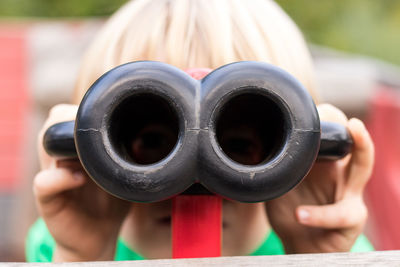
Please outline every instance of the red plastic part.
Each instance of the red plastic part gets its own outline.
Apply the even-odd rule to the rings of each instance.
[[[173,198],[172,217],[172,254],[173,258],[188,258],[211,257],[220,257],[221,251],[222,203],[222,199],[214,195],[180,195]],[[199,80],[209,73],[212,69],[200,68],[192,68],[185,71],[192,77]]]
[[[173,258],[188,258],[211,257],[217,257],[221,255],[221,251],[222,205],[222,199],[214,195],[180,195],[173,198],[172,217],[172,254]]]

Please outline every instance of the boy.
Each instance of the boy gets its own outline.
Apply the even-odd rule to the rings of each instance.
[[[201,67],[214,69],[227,63],[244,60],[255,60],[268,62],[284,69],[299,79],[315,98],[311,60],[303,39],[295,25],[274,2],[267,0],[242,1],[238,0],[157,0],[135,0],[127,3],[109,20],[89,49],[82,65],[75,90],[74,103],[79,103],[85,92],[100,75],[117,65],[136,60],[154,60],[166,62],[182,69]],[[372,249],[363,237],[359,237],[366,220],[367,212],[362,196],[364,187],[370,176],[374,154],[372,142],[362,122],[356,119],[348,120],[342,112],[329,105],[319,105],[320,120],[334,121],[347,126],[354,140],[353,154],[337,162],[318,162],[300,185],[282,197],[265,203],[246,204],[233,201],[223,201],[223,256],[342,251]],[[34,189],[37,205],[43,220],[39,220],[32,229],[28,238],[27,251],[28,261],[70,261],[155,258],[171,258],[170,200],[151,204],[131,203],[118,199],[104,192],[89,179],[77,161],[58,161],[45,153],[42,147],[43,132],[51,125],[57,122],[75,119],[77,105],[60,105],[53,108],[39,138],[39,154],[42,169],[34,179]]]

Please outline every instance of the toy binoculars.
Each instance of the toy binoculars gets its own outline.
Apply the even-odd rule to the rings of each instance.
[[[90,88],[81,102],[75,121],[58,123],[48,129],[44,137],[44,146],[48,153],[55,156],[78,157],[89,176],[106,191],[125,200],[141,202],[153,202],[163,200],[184,192],[193,185],[200,185],[211,192],[226,198],[244,202],[256,202],[269,200],[284,194],[300,182],[310,170],[317,158],[339,159],[351,151],[352,140],[345,127],[335,123],[320,122],[316,107],[306,89],[293,77],[283,70],[266,63],[248,61],[229,64],[216,69],[200,80],[196,80],[183,71],[165,63],[150,61],[138,61],[119,66],[102,75]]]

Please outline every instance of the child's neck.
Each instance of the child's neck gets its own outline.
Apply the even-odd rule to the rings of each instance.
[[[255,251],[263,242],[269,232],[270,228],[265,211],[264,203],[258,203],[250,204],[223,200],[223,233],[222,256],[232,256],[247,255]],[[134,204],[121,229],[121,236],[134,251],[149,259],[158,258],[171,258],[171,228],[169,224],[161,223],[153,218],[159,218],[157,213],[164,214],[160,210],[168,210],[170,207],[170,202],[166,201],[165,202],[149,204]]]

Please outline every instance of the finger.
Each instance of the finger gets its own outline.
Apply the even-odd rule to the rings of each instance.
[[[296,212],[296,218],[299,223],[308,226],[329,229],[337,229],[350,228],[358,225],[362,225],[365,223],[367,216],[367,209],[361,197],[352,197],[333,204],[320,206],[307,206],[305,205],[297,207]]]
[[[81,187],[82,185],[86,183],[86,178],[83,172],[79,171],[72,172],[68,169],[54,169],[46,170],[39,172],[36,176],[34,180],[33,186],[33,190],[36,197],[40,202],[45,202],[50,200],[55,197],[59,194],[66,191]]]
[[[317,106],[317,107],[319,115],[321,121],[333,122],[338,123],[347,127],[348,125],[348,119],[347,117],[341,110],[330,104],[321,104]],[[339,160],[338,161],[343,165],[347,165],[350,159],[350,155],[346,155],[345,157]]]
[[[358,193],[363,190],[371,175],[373,167],[374,159],[374,148],[372,140],[367,130],[362,122],[357,119],[353,118],[348,122],[348,127],[353,139],[354,144],[352,153],[350,161],[348,167],[348,180],[347,184],[349,189],[353,192]]]
[[[317,106],[318,113],[321,121],[326,121],[339,123],[343,125],[347,125],[347,120],[348,122],[347,116],[340,110],[332,105],[328,104],[321,104]]]
[[[58,104],[51,108],[49,112],[49,116],[47,120],[48,126],[59,122],[66,121],[74,120],[76,116],[78,110],[78,106],[77,105],[67,104]]]
[[[49,115],[38,135],[37,144],[40,162],[42,169],[46,169],[50,167],[55,165],[55,160],[46,153],[43,147],[43,137],[46,130],[51,126],[59,122],[74,120],[79,106],[66,104],[61,104],[55,106],[50,110]]]
[[[75,158],[76,159],[67,159],[57,160],[56,164],[56,168],[68,169],[69,170],[72,172],[80,171],[84,172],[84,170],[79,159]]]

